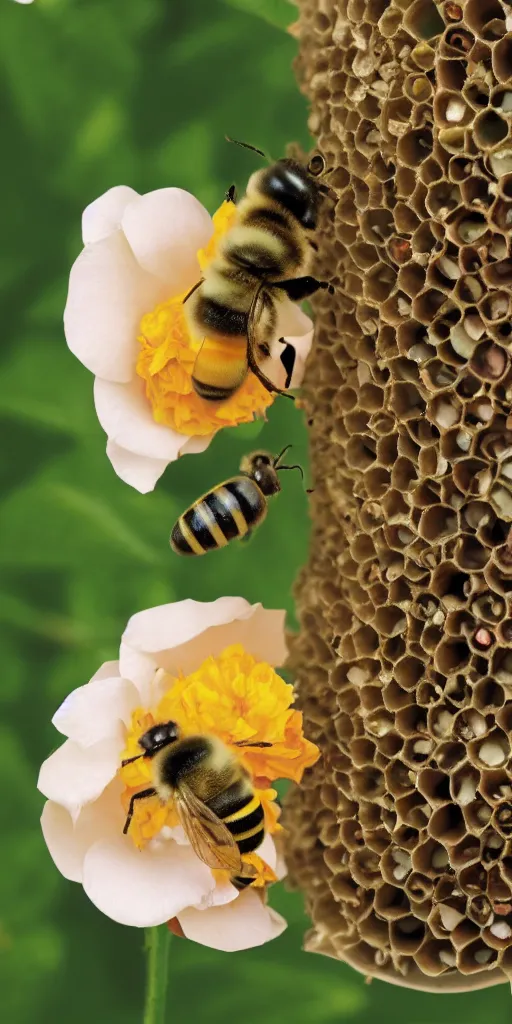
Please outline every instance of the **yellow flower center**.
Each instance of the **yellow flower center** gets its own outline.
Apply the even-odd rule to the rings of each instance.
[[[195,359],[203,340],[192,336],[186,319],[182,294],[171,298],[143,316],[138,337],[141,347],[136,367],[138,375],[145,381],[146,394],[151,404],[155,421],[170,427],[184,435],[208,435],[224,427],[252,421],[256,415],[261,415],[273,401],[273,395],[266,390],[254,374],[250,372],[241,386],[231,398],[215,406],[200,398],[193,389],[192,376]],[[236,205],[226,200],[213,217],[214,233],[207,246],[197,254],[201,271],[209,264],[217,252],[219,241],[230,227],[236,216]]]
[[[133,712],[122,760],[141,754],[140,739],[144,732],[157,723],[172,721],[176,723],[181,737],[204,734],[216,736],[235,754],[252,779],[255,793],[263,805],[266,831],[273,833],[279,830],[277,794],[270,784],[278,778],[288,778],[299,782],[305,768],[313,764],[318,758],[318,748],[303,737],[301,713],[292,709],[293,688],[282,679],[269,664],[257,660],[240,645],[227,647],[218,657],[209,656],[196,671],[186,676],[164,676],[160,670],[155,680],[161,693],[165,684],[165,692],[152,710],[138,708]],[[172,801],[164,804],[156,795],[135,802],[129,834],[139,849],[159,835],[164,826],[172,828],[180,824]],[[133,793],[151,787],[154,783],[151,759],[142,757],[118,770],[125,785],[121,800],[126,813]],[[256,884],[263,885],[274,879],[273,873],[256,853],[243,854],[243,860],[256,866],[258,873]],[[271,746],[250,746],[251,743],[265,743]]]

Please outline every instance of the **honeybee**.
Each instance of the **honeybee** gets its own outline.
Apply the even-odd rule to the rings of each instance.
[[[193,389],[205,400],[215,402],[224,401],[234,394],[251,370],[269,391],[292,396],[280,390],[264,373],[258,361],[270,355],[270,344],[276,333],[279,300],[286,296],[294,302],[300,302],[320,288],[333,290],[332,285],[318,280],[308,274],[312,254],[316,247],[312,235],[316,227],[321,196],[334,191],[315,180],[324,170],[324,161],[317,154],[306,168],[292,159],[285,158],[251,175],[244,197],[237,208],[237,220],[222,241],[219,252],[207,268],[203,279],[185,296],[186,312],[192,334],[204,339],[195,361],[192,377]],[[234,202],[234,186],[227,192],[227,199]],[[237,143],[263,156],[262,152],[244,143]]]
[[[135,793],[131,798],[123,833],[128,834],[136,801],[157,795],[163,803],[173,802],[181,824],[196,855],[211,868],[229,870],[233,884],[240,890],[254,881],[254,870],[251,865],[243,862],[241,855],[256,850],[265,838],[264,813],[260,800],[255,794],[249,776],[232,751],[219,739],[210,735],[198,735],[181,738],[178,725],[173,720],[150,727],[138,740],[142,753],[122,761],[123,766],[141,758],[151,759],[153,782],[151,787]],[[234,745],[241,747],[270,747],[271,743],[242,741]]]
[[[174,552],[181,555],[202,555],[211,550],[226,546],[232,539],[244,537],[257,527],[266,517],[268,498],[279,492],[281,488],[278,473],[284,470],[297,469],[302,473],[302,468],[298,465],[287,466],[279,462],[291,446],[287,445],[275,458],[266,451],[258,451],[243,457],[240,464],[240,474],[222,482],[199,498],[179,517],[171,532],[170,545]]]

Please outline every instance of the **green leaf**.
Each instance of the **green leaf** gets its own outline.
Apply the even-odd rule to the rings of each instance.
[[[294,11],[290,0],[222,0],[229,6],[261,18],[273,26],[283,29],[287,29],[290,24],[296,19],[297,15],[296,10],[294,18]]]

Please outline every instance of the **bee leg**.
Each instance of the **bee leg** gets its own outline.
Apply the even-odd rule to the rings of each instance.
[[[236,204],[236,197],[237,199],[236,190],[236,185],[232,184],[226,192],[225,195],[225,200],[232,203]]]
[[[271,742],[263,741],[252,742],[248,741],[236,741],[233,745],[244,747],[249,747],[266,748],[274,746]]]
[[[296,358],[296,351],[293,345],[287,343],[283,337],[278,340],[285,346],[280,356],[280,360],[287,374],[286,378],[285,387],[287,389],[289,388],[293,374]]]
[[[247,361],[249,368],[269,392],[281,395],[295,401],[295,397],[287,392],[279,388],[264,374],[256,360],[249,343],[247,350]]]
[[[156,794],[156,790],[153,787],[134,793],[130,800],[129,809],[123,830],[123,834],[126,835],[129,829],[134,812],[134,805],[136,800],[147,798]]]
[[[255,356],[255,349],[264,350],[265,342],[258,342],[254,333],[254,326],[257,319],[256,312],[258,308],[258,303],[261,302],[262,291],[265,286],[263,282],[256,291],[252,301],[248,317],[247,330],[247,363],[248,367],[260,381],[268,392],[285,396],[295,402],[294,396],[276,386],[266,375],[261,368]]]
[[[121,762],[121,767],[123,767],[133,762],[146,756],[144,753],[143,754],[139,754],[133,757],[126,759]]]
[[[299,302],[312,295],[320,289],[326,289],[331,294],[335,293],[333,285],[327,282],[319,281],[313,277],[308,275],[306,276],[272,283],[272,287],[279,289],[285,292],[290,299],[295,302]]]

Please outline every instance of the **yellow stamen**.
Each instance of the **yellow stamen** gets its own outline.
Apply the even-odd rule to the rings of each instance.
[[[142,317],[138,339],[141,346],[136,368],[139,376],[144,380],[146,395],[151,404],[155,421],[186,435],[208,435],[224,427],[252,421],[255,416],[262,416],[274,398],[250,371],[243,384],[231,398],[215,406],[200,398],[194,391],[191,380],[195,359],[203,340],[192,337],[185,315],[184,294],[170,298]],[[214,233],[207,246],[198,252],[198,260],[202,271],[216,254],[219,242],[236,218],[236,206],[225,201],[213,217]]]
[[[260,888],[278,881],[277,876],[274,872],[262,859],[255,850],[255,852],[243,855],[242,858],[243,863],[249,864],[256,869],[257,874],[252,883],[253,888]]]
[[[254,879],[251,884],[253,888],[262,888],[270,884],[275,883],[278,879],[275,873],[262,859],[255,850],[254,852],[242,855],[242,865],[249,865],[252,870],[246,873]],[[230,877],[227,871],[214,869],[213,873],[218,883],[226,883],[230,881]],[[244,868],[242,867],[240,874],[244,876]]]

